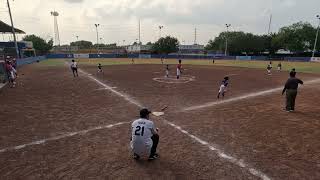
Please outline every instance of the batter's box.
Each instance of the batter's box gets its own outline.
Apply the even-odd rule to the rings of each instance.
[[[178,80],[177,78],[172,76],[166,77],[159,77],[153,78],[153,80],[161,83],[176,84],[188,83],[192,81],[195,81],[195,76],[191,76],[185,75],[186,76],[181,76]]]

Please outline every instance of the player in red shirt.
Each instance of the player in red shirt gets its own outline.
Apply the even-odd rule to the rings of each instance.
[[[181,60],[179,60],[179,64],[177,66],[177,79],[179,79],[182,71],[182,67]]]
[[[13,67],[11,62],[10,61],[6,61],[6,65],[5,66],[9,81],[11,83],[11,87],[15,87],[16,83],[15,81],[16,77],[16,73],[17,73],[14,67]]]

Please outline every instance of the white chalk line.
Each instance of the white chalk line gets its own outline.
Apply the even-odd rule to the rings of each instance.
[[[123,98],[127,101],[141,108],[143,107],[140,103],[135,100],[128,95],[125,94],[117,91],[115,90],[111,87],[92,76],[91,76],[87,73],[84,71],[80,69],[78,69],[79,72],[84,74],[88,76],[87,77],[94,81],[105,88],[105,89],[110,91],[115,94]]]
[[[106,88],[97,88],[99,89],[95,89],[94,91],[98,91],[109,90]],[[111,87],[112,89],[116,89],[118,87]]]
[[[89,129],[79,131],[75,132],[72,132],[57,136],[40,140],[31,142],[29,143],[16,146],[12,147],[8,147],[3,149],[0,149],[0,153],[17,150],[23,149],[30,146],[39,145],[44,144],[50,141],[54,141],[62,139],[69,137],[72,137],[78,135],[84,135],[90,132],[99,130],[108,129],[125,124],[127,124],[130,122],[119,122],[119,123],[107,125],[94,127]]]
[[[192,111],[206,108],[211,107],[222,104],[224,104],[241,100],[246,99],[252,98],[260,96],[268,95],[283,90],[283,87],[278,87],[276,88],[275,88],[258,92],[252,93],[228,99],[220,101],[209,102],[202,105],[193,106],[182,109],[181,112]],[[320,78],[308,81],[307,81],[303,84],[307,85],[311,85],[312,83],[316,83],[320,82]]]
[[[153,78],[154,81],[162,83],[173,84],[183,84],[188,83],[192,81],[195,81],[195,76],[181,76],[180,79],[178,79],[174,76],[169,76],[171,77],[163,77]],[[171,81],[168,81],[169,80]]]
[[[191,138],[195,140],[201,144],[206,146],[211,150],[217,153],[219,157],[220,157],[227,160],[232,163],[242,168],[243,168],[247,169],[249,173],[264,180],[270,180],[270,178],[266,175],[259,171],[254,168],[250,167],[250,166],[243,162],[243,160],[239,160],[229,155],[228,155],[221,150],[211,145],[209,145],[209,143],[203,140],[198,137],[191,134],[185,130],[184,131],[181,127],[174,124],[162,118],[159,119],[161,119],[167,124],[173,127],[178,130],[184,134],[188,135]],[[107,87],[109,87],[109,86],[102,82],[90,76],[87,76],[99,84],[105,87],[119,96],[124,98],[126,100],[140,107],[142,107],[139,103],[135,101],[127,95],[125,95],[113,89]],[[81,70],[82,73],[87,74],[87,73]]]
[[[219,157],[224,159],[242,168],[244,168],[248,170],[251,174],[264,180],[269,180],[272,179],[267,176],[267,175],[256,169],[251,167],[247,164],[241,159],[238,159],[227,154],[218,148],[212,145],[211,145],[207,142],[192,134],[178,126],[164,119],[162,119],[163,121],[181,132],[186,135],[203,145],[207,147],[212,151],[216,152]]]

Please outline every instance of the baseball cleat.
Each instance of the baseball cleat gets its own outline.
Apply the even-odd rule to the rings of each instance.
[[[139,160],[140,158],[140,156],[136,154],[134,154],[133,157],[135,160]]]
[[[148,160],[151,161],[156,159],[160,157],[159,156],[157,153],[155,154],[154,155],[149,157]]]

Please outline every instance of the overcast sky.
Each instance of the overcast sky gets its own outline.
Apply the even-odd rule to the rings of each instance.
[[[206,44],[210,38],[212,39],[225,29],[225,23],[231,23],[231,30],[240,30],[260,34],[267,33],[270,13],[273,13],[272,32],[277,31],[280,27],[300,21],[307,21],[316,26],[317,22],[315,16],[320,13],[320,0],[27,0],[13,0],[11,3],[15,26],[23,30],[28,34],[35,34],[47,39],[53,36],[53,19],[50,15],[50,11],[57,10],[60,14],[58,20],[61,44],[65,44],[76,40],[76,36],[79,36],[79,40],[88,40],[96,42],[95,23],[100,23],[99,31],[104,43],[118,43],[122,44],[125,39],[125,44],[132,43],[138,38],[138,20],[141,19],[141,39],[144,44],[149,41],[153,42],[159,38],[159,25],[163,25],[162,36],[167,35],[171,35],[177,37],[181,43],[190,44],[194,43],[194,31],[197,27],[197,42],[201,44]],[[0,20],[9,23],[10,21],[7,11],[6,0],[0,0]]]

